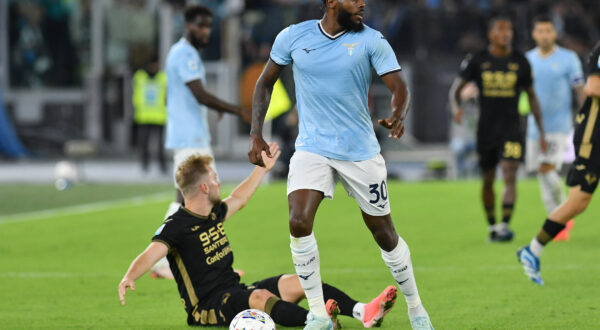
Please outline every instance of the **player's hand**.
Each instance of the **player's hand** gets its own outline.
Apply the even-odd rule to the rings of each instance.
[[[251,135],[250,148],[249,153],[248,151],[249,161],[253,164],[258,166],[265,167],[265,165],[262,154],[264,151],[266,155],[269,159],[273,157],[270,151],[270,146],[263,140],[262,136],[256,135]]]
[[[390,130],[388,137],[398,139],[403,135],[404,131],[404,120],[399,118],[399,117],[394,114],[391,118],[381,119],[378,120],[378,123],[382,126]]]
[[[544,134],[540,135],[540,146],[542,153],[546,153],[548,148],[547,141],[546,143],[545,136],[543,135]]]
[[[269,142],[268,144],[272,157],[268,157],[267,158],[265,150],[261,152],[262,159],[265,165],[266,170],[268,171],[272,169],[280,155],[281,155],[281,152],[277,143],[275,142]]]
[[[252,109],[246,108],[241,108],[239,115],[245,122],[249,124],[251,123],[252,113]]]
[[[119,297],[122,305],[125,305],[125,295],[128,287],[129,288],[133,291],[134,289],[135,291],[135,285],[133,280],[127,278],[123,278],[118,287]]]
[[[462,124],[462,118],[463,112],[461,108],[457,108],[455,112],[454,110],[453,117],[456,123],[461,124]]]

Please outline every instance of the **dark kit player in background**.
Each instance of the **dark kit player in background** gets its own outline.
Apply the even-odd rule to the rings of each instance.
[[[567,222],[584,211],[587,207],[597,186],[600,175],[600,152],[598,148],[600,141],[598,116],[600,111],[600,42],[595,47],[588,61],[588,68],[589,76],[583,90],[586,97],[585,103],[576,116],[575,123],[575,132],[573,141],[576,154],[576,158],[569,170],[567,177],[567,184],[570,188],[567,200],[551,213],[536,236],[532,240],[530,244],[518,250],[517,255],[528,277],[537,284],[542,285],[544,282],[540,275],[540,256],[545,246],[564,229]]]
[[[525,134],[520,123],[520,115],[518,111],[518,102],[521,90],[525,90],[529,96],[530,105],[540,133],[540,141],[542,153],[546,151],[545,137],[539,104],[532,85],[533,81],[530,65],[524,55],[512,49],[513,29],[512,22],[506,17],[496,17],[490,21],[488,31],[489,45],[488,49],[468,56],[461,65],[459,76],[452,85],[449,98],[455,120],[461,124],[462,110],[459,105],[461,89],[470,81],[474,81],[479,88],[480,116],[477,128],[477,150],[483,179],[482,200],[489,224],[489,237],[492,242],[511,241],[514,234],[508,227],[516,200],[516,174],[520,163],[524,158],[524,146]],[[497,164],[501,165],[505,187],[502,202],[502,222],[496,225],[495,208],[495,194],[493,188]]]

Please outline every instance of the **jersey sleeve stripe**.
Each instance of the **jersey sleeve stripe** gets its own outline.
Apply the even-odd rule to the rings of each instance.
[[[380,74],[379,73],[379,77],[382,77],[389,74],[396,72],[398,72],[402,70],[401,67],[398,68],[386,71]]]

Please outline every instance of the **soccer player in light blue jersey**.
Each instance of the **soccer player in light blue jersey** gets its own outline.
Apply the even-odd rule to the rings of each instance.
[[[558,173],[562,165],[564,155],[569,143],[569,135],[573,129],[571,90],[575,90],[580,106],[585,98],[583,91],[584,79],[581,63],[576,53],[555,44],[557,35],[550,17],[540,16],[535,19],[532,35],[537,47],[527,52],[526,56],[531,65],[534,78],[534,88],[540,102],[548,146],[547,151],[543,153],[536,142],[539,138],[539,133],[535,125],[533,116],[529,117],[527,136],[527,144],[526,161],[528,172],[537,171],[543,203],[549,214],[566,200],[563,184]],[[554,240],[568,240],[573,221],[569,221],[566,228],[556,236]]]
[[[211,108],[217,111],[235,114],[250,122],[251,111],[228,103],[211,94],[205,89],[206,81],[206,72],[199,51],[207,46],[210,38],[213,15],[209,8],[198,5],[186,7],[184,14],[185,20],[185,31],[183,37],[171,47],[166,60],[167,88],[167,109],[166,148],[173,150],[174,163],[173,170],[175,171],[181,163],[191,155],[198,154],[210,156],[214,158],[210,143],[211,139],[207,117],[207,109]],[[154,274],[160,277],[173,278],[165,258],[153,268]],[[176,188],[176,200],[169,205],[165,218],[177,211],[183,201],[183,196]],[[210,165],[216,170],[214,162]]]
[[[365,0],[322,0],[325,13],[321,20],[311,20],[290,26],[280,32],[274,43],[269,61],[257,83],[254,94],[249,160],[253,163],[264,167],[261,151],[268,153],[269,148],[262,136],[262,127],[274,84],[285,66],[292,65],[295,83],[299,118],[299,133],[296,143],[296,151],[291,160],[288,182],[289,221],[293,261],[307,298],[310,310],[305,329],[330,329],[334,326],[329,319],[321,285],[319,254],[313,228],[315,214],[323,198],[332,198],[337,181],[341,181],[348,194],[356,199],[365,222],[381,249],[381,255],[406,299],[411,325],[416,329],[433,329],[429,317],[420,300],[413,272],[408,245],[397,233],[392,222],[386,181],[387,171],[369,114],[367,96],[373,68],[392,93],[391,114],[389,118],[379,120],[379,124],[390,130],[389,137],[399,139],[404,131],[404,121],[409,107],[409,92],[399,72],[401,68],[390,45],[381,33],[362,24],[365,5]],[[356,314],[362,314],[364,327],[378,326],[395,301],[397,287],[391,286],[375,303],[357,307]]]

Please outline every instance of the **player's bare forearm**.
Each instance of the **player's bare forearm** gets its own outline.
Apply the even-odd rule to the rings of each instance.
[[[391,107],[393,115],[397,113],[396,116],[402,120],[405,120],[407,114],[409,109],[410,101],[410,94],[407,86],[401,79],[402,83],[397,86],[392,92]]]
[[[270,102],[274,84],[279,77],[283,68],[271,60],[269,60],[256,84],[253,96],[252,111],[251,128],[250,135],[262,137],[262,129],[264,121]]]
[[[543,123],[540,105],[535,92],[531,86],[527,88],[527,91],[529,100],[530,108],[536,122],[536,124],[541,135],[543,136],[545,132],[544,128]]]
[[[125,278],[135,281],[145,273],[159,260],[167,254],[168,248],[164,244],[157,242],[152,242],[144,252],[134,259],[124,277]]]
[[[262,137],[262,130],[265,117],[270,103],[271,95],[273,90],[273,86],[267,86],[259,80],[256,86],[253,97],[252,110],[251,128],[250,135],[255,136]]]
[[[248,153],[250,162],[261,167],[266,167],[262,155],[263,150],[268,157],[272,157],[269,146],[264,140],[262,136],[262,127],[269,104],[273,87],[279,76],[283,68],[270,59],[257,82],[254,93],[250,137],[250,149]]]
[[[234,105],[222,100],[205,90],[204,86],[200,80],[195,80],[186,84],[198,102],[205,105],[210,108],[221,112],[225,112],[240,115],[240,117],[243,113],[243,109],[241,107]]]
[[[452,112],[454,113],[460,109],[461,98],[460,97],[461,92],[467,83],[466,81],[459,77],[457,77],[454,81],[449,91],[449,96],[448,96]]]
[[[596,74],[594,74],[589,76],[584,87],[584,94],[588,97],[600,97],[600,75]]]
[[[270,158],[264,157],[267,154],[262,150],[263,155],[264,167],[256,166],[248,177],[233,190],[229,197],[224,200],[228,207],[226,219],[230,217],[246,205],[262,181],[267,172],[271,170],[275,164],[281,153],[277,143],[271,142],[268,145],[271,156]]]
[[[379,124],[390,130],[389,137],[398,139],[404,134],[404,123],[410,104],[410,95],[408,89],[399,72],[388,74],[382,77],[382,79],[388,88],[392,92],[391,105],[391,116],[387,118],[378,120]]]
[[[256,166],[248,177],[237,186],[232,192],[229,197],[224,200],[228,205],[228,217],[234,214],[229,211],[237,211],[242,208],[250,199],[262,181],[262,180],[268,171],[267,169],[259,166]],[[237,207],[233,210],[234,208],[232,204],[234,200],[238,203]]]

